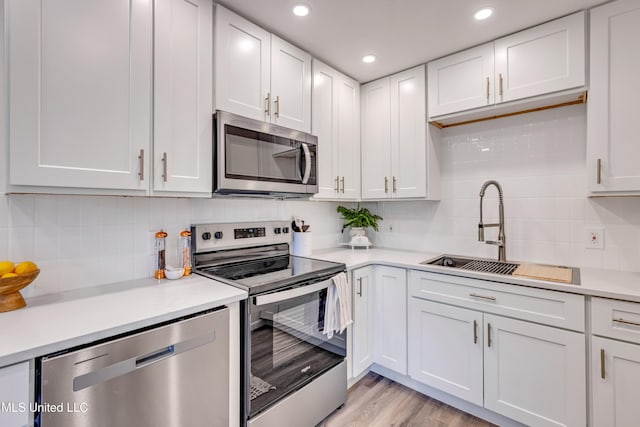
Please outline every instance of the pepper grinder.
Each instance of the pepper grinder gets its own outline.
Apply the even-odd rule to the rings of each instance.
[[[184,269],[184,276],[188,276],[192,274],[191,255],[191,233],[189,230],[185,230],[180,233],[181,238],[182,256],[182,266]]]
[[[155,233],[156,264],[155,273],[155,278],[159,280],[165,278],[166,258],[165,254],[166,252],[166,238],[168,234],[162,230]]]

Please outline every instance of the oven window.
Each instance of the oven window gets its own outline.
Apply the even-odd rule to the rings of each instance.
[[[316,377],[340,363],[346,355],[346,333],[336,334],[329,341],[323,331],[325,289],[309,294],[286,300],[258,306],[254,301],[251,307],[251,321],[250,406],[249,417],[254,416],[288,394],[293,392],[310,382]]]
[[[227,178],[243,179],[290,183],[298,184],[302,182],[306,166],[305,152],[300,141],[240,128],[230,125],[225,125],[225,174]],[[315,184],[315,145],[308,145],[311,171],[309,184]]]

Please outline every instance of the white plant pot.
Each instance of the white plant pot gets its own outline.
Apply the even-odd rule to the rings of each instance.
[[[364,236],[366,235],[365,230],[365,228],[361,227],[352,227],[350,230],[350,237],[359,236]]]

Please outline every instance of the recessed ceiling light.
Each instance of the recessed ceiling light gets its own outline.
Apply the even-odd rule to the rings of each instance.
[[[376,56],[371,54],[367,55],[365,55],[362,59],[363,62],[367,63],[371,63],[375,61],[376,60]]]
[[[305,4],[298,4],[293,7],[293,13],[296,15],[301,17],[306,16],[310,13],[311,7]]]
[[[493,13],[493,9],[491,8],[484,8],[479,10],[474,14],[474,18],[477,20],[483,20],[489,18]]]

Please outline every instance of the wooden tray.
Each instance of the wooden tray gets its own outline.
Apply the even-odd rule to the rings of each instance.
[[[526,277],[541,280],[551,281],[570,284],[572,281],[572,269],[567,267],[552,266],[533,264],[520,264],[512,275],[515,276]]]

